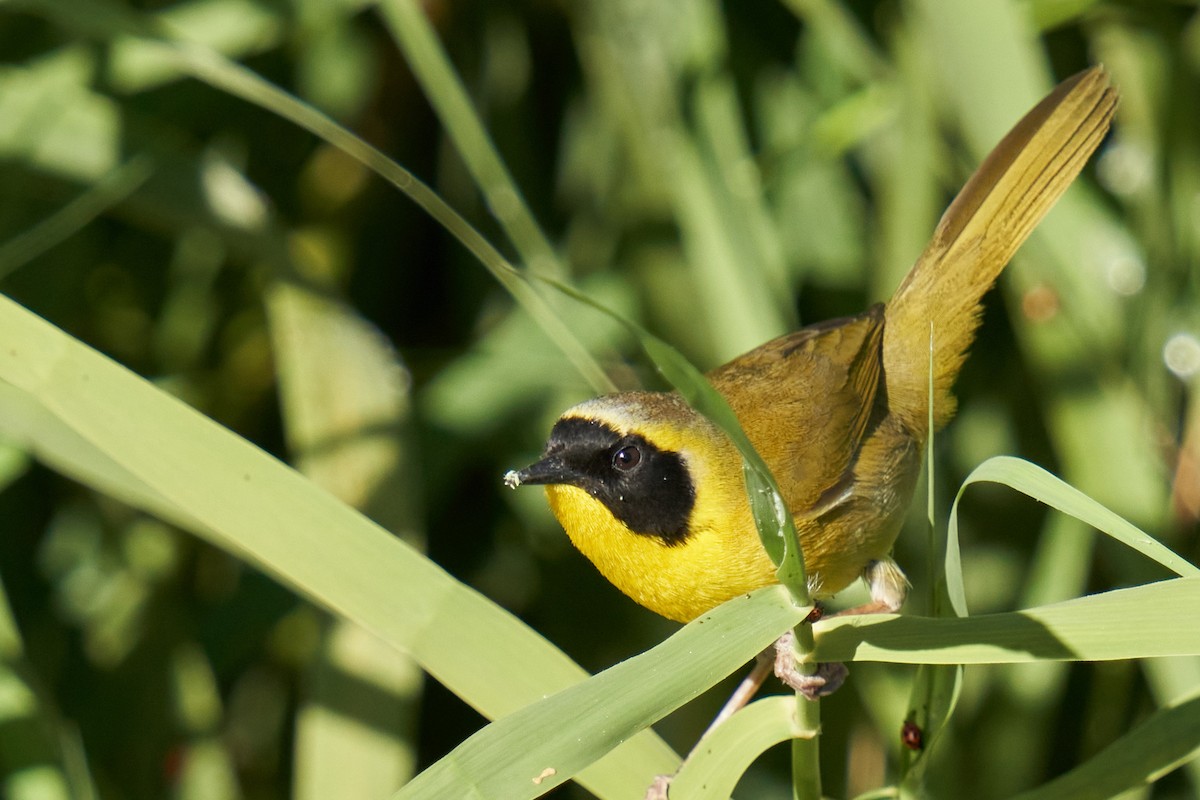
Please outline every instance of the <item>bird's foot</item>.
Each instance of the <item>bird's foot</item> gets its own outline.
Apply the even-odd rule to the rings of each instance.
[[[674,776],[672,775],[657,775],[654,780],[647,789],[644,800],[668,800],[669,792],[669,786]]]
[[[783,683],[810,700],[829,695],[836,691],[844,682],[848,675],[848,670],[844,664],[836,662],[818,663],[814,673],[806,673],[801,671],[795,657],[795,641],[793,631],[788,631],[775,642],[774,673]]]

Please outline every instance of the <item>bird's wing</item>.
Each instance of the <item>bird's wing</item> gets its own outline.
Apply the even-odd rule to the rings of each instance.
[[[794,515],[803,516],[819,513],[839,496],[874,411],[882,372],[883,307],[878,305],[856,316],[818,323],[769,342],[709,373],[709,379],[730,403],[752,443],[773,472]]]

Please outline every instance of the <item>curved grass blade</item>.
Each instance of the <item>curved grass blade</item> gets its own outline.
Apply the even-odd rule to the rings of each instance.
[[[51,216],[0,246],[0,278],[4,278],[28,262],[41,255],[68,238],[140,188],[152,174],[154,166],[149,156],[135,156],[103,176],[91,187],[63,206]]]
[[[376,5],[392,37],[404,53],[426,96],[430,101],[485,198],[489,209],[506,232],[527,267],[534,272],[564,276],[565,269],[537,223],[468,97],[467,92],[436,35],[423,6],[410,0],[381,0]]]
[[[680,769],[671,784],[672,794],[696,800],[725,800],[729,798],[741,777],[753,761],[769,748],[790,739],[813,738],[819,732],[801,724],[796,715],[796,702],[789,696],[777,695],[755,701],[739,711],[701,740]]]
[[[958,504],[966,488],[972,484],[982,482],[992,482],[1006,485],[1058,510],[1084,522],[1182,576],[1200,576],[1200,568],[1187,561],[1156,540],[1104,506],[1040,467],[1022,459],[1008,456],[997,456],[986,461],[975,469],[964,482],[955,500],[951,514],[951,524],[957,527],[957,514]]]
[[[185,528],[270,575],[314,603],[359,624],[415,659],[446,687],[489,717],[500,717],[585,678],[586,673],[544,639],[506,611],[457,581],[403,542],[246,441],[0,295],[0,434],[25,446],[43,462],[97,490]],[[601,797],[629,796],[640,789],[632,776],[672,769],[678,758],[652,731],[643,731],[582,774],[578,780]]]
[[[536,797],[575,775],[579,770],[621,742],[700,694],[749,660],[785,630],[801,622],[808,610],[794,606],[783,587],[773,586],[730,601],[686,625],[666,641],[581,683],[507,716],[482,729],[420,775],[396,796],[397,800],[438,800],[450,797],[501,797],[511,800]],[[639,774],[643,791],[656,773]]]
[[[269,82],[247,68],[206,47],[177,37],[174,32],[109,4],[76,0],[25,0],[29,10],[95,38],[106,39],[117,35],[137,37],[147,53],[182,73],[288,120],[349,155],[400,190],[455,237],[539,324],[596,391],[612,391],[615,387],[604,371],[550,305],[530,284],[519,279],[519,272],[472,225],[423,182],[392,159],[320,111]]]

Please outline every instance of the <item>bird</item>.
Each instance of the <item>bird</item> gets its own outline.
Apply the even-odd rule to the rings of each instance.
[[[1109,130],[1118,96],[1103,66],[1095,66],[1064,81],[1027,113],[995,147],[944,212],[929,242],[889,301],[852,316],[819,322],[767,342],[705,374],[733,410],[749,440],[772,471],[795,524],[813,598],[826,599],[862,577],[872,598],[857,613],[898,611],[909,585],[890,554],[915,491],[927,437],[950,421],[956,408],[952,388],[980,323],[982,299],[1021,244],[1077,176]],[[540,459],[503,477],[508,486],[544,485],[550,509],[571,541],[611,583],[639,604],[670,619],[685,623],[730,599],[777,582],[776,567],[763,548],[749,506],[740,453],[726,434],[674,392],[630,391],[595,397],[571,407],[554,423]],[[832,672],[799,689],[812,698],[833,689]]]

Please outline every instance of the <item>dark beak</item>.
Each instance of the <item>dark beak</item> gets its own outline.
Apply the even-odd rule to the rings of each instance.
[[[509,470],[504,477],[504,482],[510,489],[525,485],[538,485],[571,483],[571,472],[559,459],[552,457],[546,457],[521,470]]]

